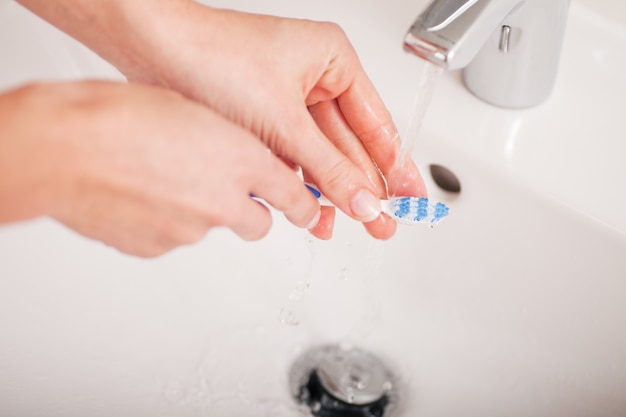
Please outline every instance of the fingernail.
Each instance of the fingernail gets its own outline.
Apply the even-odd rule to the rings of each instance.
[[[318,225],[319,222],[321,217],[321,209],[318,209],[317,213],[305,227],[307,228],[305,229],[311,229]]]
[[[355,217],[364,222],[374,221],[381,213],[381,204],[379,199],[367,189],[360,189],[354,196],[350,204],[350,207]]]

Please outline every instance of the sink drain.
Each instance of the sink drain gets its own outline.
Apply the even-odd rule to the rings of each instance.
[[[442,189],[449,192],[454,193],[460,193],[461,189],[461,184],[457,176],[449,169],[441,165],[435,164],[431,164],[429,167],[431,175],[436,184]]]
[[[392,374],[377,357],[365,351],[355,348],[348,348],[332,345],[326,345],[309,350],[296,360],[291,369],[289,377],[291,392],[296,400],[309,408],[312,414],[317,417],[391,417],[397,406],[397,388]]]

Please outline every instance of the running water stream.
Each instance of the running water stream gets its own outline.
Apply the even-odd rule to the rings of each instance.
[[[409,122],[408,133],[402,138],[401,153],[403,158],[411,157],[413,150],[418,139],[422,125],[433,96],[437,82],[444,69],[424,60],[420,60],[420,69],[417,75],[418,79],[417,89]]]

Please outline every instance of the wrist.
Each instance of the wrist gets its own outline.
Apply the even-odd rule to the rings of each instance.
[[[181,79],[187,79],[184,73],[194,70],[188,67],[189,62],[198,62],[198,56],[189,57],[184,54],[190,47],[200,42],[207,55],[216,55],[219,41],[214,40],[220,36],[212,36],[219,32],[219,10],[188,0],[167,0],[167,5],[150,11],[147,17],[140,6],[126,8],[125,17],[129,20],[124,25],[125,29],[118,31],[123,39],[112,42],[127,52],[120,55],[121,59],[114,57],[106,58],[124,74],[129,81],[137,81],[166,87],[186,93],[180,85]],[[198,26],[209,32],[197,33]],[[152,2],[148,1],[148,8],[153,9]],[[210,69],[206,67],[207,77]],[[133,36],[126,36],[129,32]]]
[[[156,2],[152,0],[110,0],[104,1],[82,0],[58,0],[52,1],[30,0],[17,0],[25,7],[82,43],[115,66],[127,77],[134,77],[144,69],[152,67],[156,61],[154,57],[160,55],[162,43],[177,35],[171,22],[179,20],[180,16],[187,14],[187,10],[196,3],[192,0],[161,0]]]
[[[116,67],[130,80],[137,80],[153,84],[166,84],[166,80],[159,74],[164,62],[170,62],[173,58],[170,53],[180,48],[180,34],[186,23],[186,16],[190,15],[190,10],[196,3],[191,0],[165,0],[157,2],[150,0],[129,1],[125,0],[108,2],[112,4],[107,13],[101,20],[102,32],[106,34],[104,38],[85,43],[91,48]]]
[[[95,132],[89,126],[93,124],[97,110],[98,91],[96,86],[103,83],[77,82],[79,83],[31,84],[0,95],[0,203],[0,223],[27,219],[51,214],[58,206],[66,201],[76,183],[83,159],[76,146],[92,136]]]
[[[54,178],[58,176],[56,151],[45,145],[49,125],[47,111],[42,107],[48,107],[42,102],[47,100],[42,86],[30,85],[0,95],[0,202],[0,223],[29,219],[45,214],[54,199],[53,195],[57,192]]]

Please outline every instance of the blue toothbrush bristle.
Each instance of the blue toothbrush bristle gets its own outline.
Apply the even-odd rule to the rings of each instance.
[[[417,203],[417,213],[415,217],[414,218],[415,221],[421,221],[428,217],[428,199],[424,198],[420,198]]]
[[[449,208],[444,204],[440,202],[435,203],[431,203],[428,198],[404,197],[400,197],[393,200],[392,210],[393,214],[397,219],[415,222],[421,222],[436,223],[440,221],[449,214]]]
[[[449,208],[444,204],[440,202],[439,202],[435,204],[435,206],[433,222],[435,222],[439,221],[448,215],[449,211]]]
[[[410,213],[411,201],[410,197],[403,197],[395,200],[393,207],[394,207],[394,216],[400,218],[405,218],[408,213]]]

